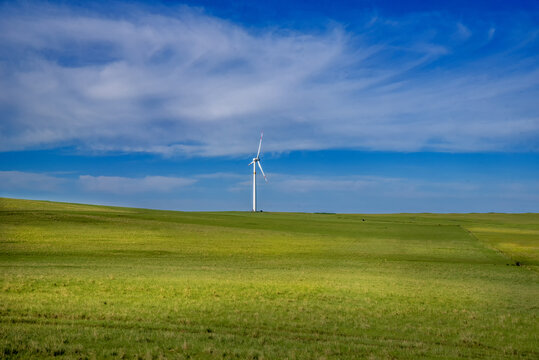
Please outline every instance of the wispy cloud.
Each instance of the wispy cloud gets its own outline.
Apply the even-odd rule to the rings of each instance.
[[[66,179],[41,173],[14,171],[0,171],[0,191],[5,192],[22,190],[54,192],[60,190],[63,185],[67,182]]]
[[[400,177],[365,175],[335,176],[318,176],[273,174],[271,182],[259,189],[267,208],[273,206],[280,210],[299,211],[372,212],[439,212],[536,211],[537,207],[539,183],[535,180],[501,181],[448,181],[407,177]],[[239,182],[230,189],[248,191],[251,182]]]
[[[141,193],[154,193],[158,194],[171,192],[193,184],[197,182],[195,178],[156,176],[149,176],[137,178],[133,177],[109,176],[99,176],[81,175],[77,177],[65,177],[52,173],[42,173],[15,171],[0,171],[0,191],[7,193],[21,190],[33,192],[73,192],[75,188],[80,188],[83,192],[102,193],[111,193],[119,195]]]
[[[157,193],[170,192],[179,188],[194,184],[196,180],[187,178],[156,176],[148,176],[141,178],[133,178],[113,176],[100,176],[80,175],[79,182],[85,191],[113,193],[116,194],[129,194],[150,192]]]
[[[5,4],[0,7],[0,46],[4,48],[0,76],[0,151],[73,145],[83,150],[102,151],[149,152],[168,156],[179,154],[198,156],[236,155],[250,153],[261,129],[267,133],[266,151],[276,152],[309,149],[348,148],[378,150],[491,151],[539,149],[539,112],[537,107],[539,70],[533,50],[538,41],[532,38],[513,53],[521,34],[537,30],[529,19],[514,19],[528,25],[521,33],[496,31],[496,37],[505,36],[502,48],[483,50],[486,41],[494,36],[495,24],[487,26],[433,14],[417,14],[395,19],[365,18],[364,26],[352,31],[336,24],[322,32],[303,32],[284,29],[249,29],[186,7],[174,8],[167,12],[130,11],[119,16],[67,7],[41,5],[32,7]]]
[[[479,184],[466,182],[444,181],[422,180],[421,179],[366,175],[332,176],[313,176],[278,174],[273,174],[272,179],[274,187],[280,191],[292,193],[303,193],[314,194],[322,192],[333,193],[345,192],[350,193],[358,193],[370,196],[374,194],[381,197],[391,196],[397,198],[408,198],[445,196],[450,193],[460,197],[469,196],[472,192],[480,190],[481,186]]]
[[[226,172],[218,172],[214,173],[209,173],[196,175],[195,177],[201,179],[234,179],[236,180],[245,178],[245,174]]]
[[[480,179],[461,181],[447,181],[421,178],[366,175],[335,176],[331,175],[297,175],[273,173],[269,182],[259,186],[259,197],[264,210],[279,211],[389,212],[413,212],[432,211],[437,212],[468,211],[536,211],[539,198],[539,181],[532,179],[524,179],[509,181],[492,181],[485,182]],[[149,176],[145,177],[97,176],[84,175],[66,177],[44,173],[12,171],[0,171],[0,196],[18,197],[22,194],[31,198],[53,198],[57,200],[107,204],[123,206],[127,205],[184,210],[236,210],[249,209],[252,181],[240,181],[236,173],[216,173],[189,177]],[[221,197],[217,193],[229,189],[228,195]]]
[[[458,22],[457,25],[457,32],[460,37],[465,40],[471,37],[472,34],[469,28],[460,22]]]
[[[495,34],[496,30],[494,27],[490,27],[492,28],[489,28],[487,35],[488,39],[488,41],[492,40]]]

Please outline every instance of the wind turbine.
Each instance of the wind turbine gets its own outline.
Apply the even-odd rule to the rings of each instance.
[[[256,209],[256,167],[258,163],[258,165],[264,177],[264,179],[267,183],[267,180],[262,168],[259,155],[260,155],[263,133],[261,133],[261,135],[257,154],[256,156],[249,165],[253,164],[253,204],[252,211],[254,212],[258,211]]]

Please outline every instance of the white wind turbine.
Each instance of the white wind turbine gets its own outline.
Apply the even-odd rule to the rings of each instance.
[[[260,155],[263,133],[261,133],[261,135],[257,154],[256,156],[249,165],[253,164],[253,204],[252,211],[254,212],[258,211],[256,209],[256,167],[258,163],[258,165],[264,177],[264,179],[267,183],[267,180],[262,168],[260,161],[259,155]]]

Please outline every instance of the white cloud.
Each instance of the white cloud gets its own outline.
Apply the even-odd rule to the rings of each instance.
[[[82,190],[90,192],[97,192],[121,194],[150,193],[168,193],[195,183],[196,179],[180,177],[154,176],[148,176],[139,178],[135,178],[114,176],[100,176],[80,175],[78,179],[68,178],[42,173],[14,171],[0,171],[0,191],[7,193],[12,193],[17,191],[36,192],[51,192],[64,193],[73,191],[76,184],[80,185]]]
[[[260,188],[270,200],[275,197],[288,199],[284,203],[292,202],[290,198],[300,198],[310,202],[318,202],[322,205],[345,199],[348,194],[351,198],[372,199],[377,199],[384,202],[399,204],[409,203],[411,209],[414,201],[424,201],[428,200],[435,204],[437,200],[449,201],[454,205],[460,201],[464,206],[457,206],[460,212],[469,205],[468,211],[474,208],[473,199],[479,199],[487,205],[490,201],[508,199],[517,204],[532,203],[539,198],[538,193],[539,182],[532,179],[523,179],[516,181],[493,181],[485,182],[478,180],[442,180],[407,177],[396,177],[369,175],[327,176],[292,175],[285,174],[272,174],[271,181]],[[246,191],[253,184],[249,181],[240,181],[228,190],[235,191]],[[480,211],[494,211],[486,205]],[[441,208],[437,205],[431,209]]]
[[[148,176],[141,178],[133,178],[113,176],[99,176],[81,175],[78,180],[84,190],[94,192],[102,192],[120,194],[128,194],[150,192],[158,193],[169,192],[193,184],[196,180],[187,178],[156,176]]]
[[[196,175],[197,178],[204,179],[240,179],[245,178],[245,174],[234,173],[226,172],[218,172],[214,173],[209,173]]]
[[[435,61],[458,51],[449,41],[435,41],[432,34],[456,29],[462,37],[471,37],[472,29],[453,19],[428,17],[370,22],[366,19],[364,32],[349,32],[336,25],[324,32],[310,33],[279,29],[250,30],[186,7],[164,14],[132,11],[120,17],[56,7],[36,6],[33,10],[6,5],[0,7],[0,42],[4,55],[0,75],[0,151],[70,145],[93,151],[151,152],[170,156],[177,154],[201,156],[252,154],[260,130],[266,131],[265,151],[312,150],[334,148],[410,151],[425,149],[443,151],[538,150],[539,116],[535,103],[539,72],[529,58],[505,58],[507,51],[474,59],[460,67],[442,66],[424,70]],[[427,23],[422,31],[417,31],[417,22]],[[396,31],[387,36],[386,27]]]
[[[277,186],[284,191],[295,192],[310,193],[320,191],[356,191],[365,189],[383,183],[392,182],[396,179],[387,179],[367,177],[343,177],[339,178],[313,177],[296,177],[284,176],[282,180],[279,180],[280,176],[278,174],[275,178],[277,179]]]
[[[19,190],[32,191],[41,191],[54,192],[60,190],[62,185],[66,183],[66,180],[61,178],[40,173],[13,171],[0,171],[0,191],[15,191]]]
[[[460,37],[465,40],[467,40],[472,34],[469,28],[460,22],[458,22],[457,25],[457,32]]]
[[[489,28],[487,38],[488,41],[492,40],[495,34],[496,30],[494,27],[490,27],[492,28]]]
[[[338,176],[326,175],[322,176],[296,175],[277,173],[272,173],[269,182],[262,187],[268,191],[274,191],[285,194],[299,194],[312,196],[323,193],[327,194],[348,193],[364,194],[369,196],[392,197],[396,199],[403,198],[426,197],[435,197],[448,195],[461,197],[465,197],[477,191],[482,190],[480,185],[476,183],[453,181],[440,181],[411,178],[370,175],[358,175]],[[239,181],[229,188],[230,191],[244,191],[252,185],[252,180]],[[528,185],[517,184],[528,187]],[[507,185],[503,184],[499,188]]]
[[[117,193],[121,194],[143,192],[154,192],[158,193],[169,192],[195,183],[196,179],[177,177],[155,176],[148,176],[140,178],[135,178],[111,176],[100,176],[80,175],[78,181],[83,189],[88,191]],[[74,184],[74,180],[70,178],[64,178],[41,173],[14,171],[0,171],[0,191],[7,191],[21,190],[34,191],[48,191],[52,192],[63,191],[65,186],[69,186]]]

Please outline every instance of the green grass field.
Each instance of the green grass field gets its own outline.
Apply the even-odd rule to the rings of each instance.
[[[56,357],[81,358],[337,359],[498,358],[539,359],[539,214],[425,214],[359,215],[227,212],[177,212],[95,206],[0,198],[0,358]]]

